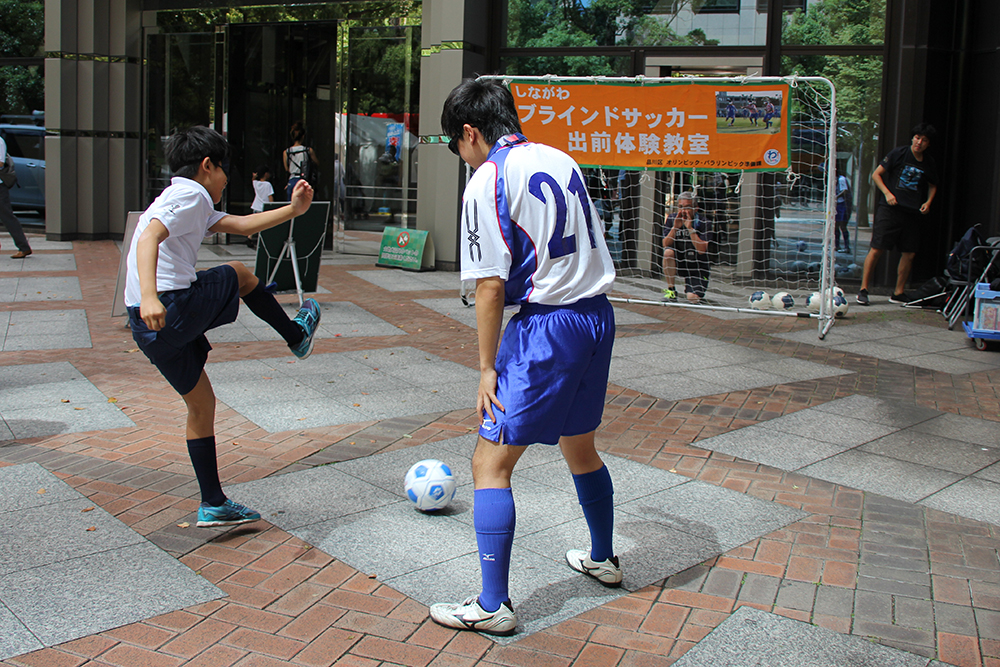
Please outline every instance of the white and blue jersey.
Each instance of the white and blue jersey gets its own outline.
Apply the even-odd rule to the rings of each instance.
[[[600,426],[615,332],[613,310],[605,295],[614,286],[614,267],[603,236],[603,226],[590,199],[580,168],[566,153],[547,146],[528,142],[521,134],[513,134],[499,140],[484,163],[476,171],[465,190],[462,221],[462,280],[497,277],[505,282],[505,304],[521,306],[503,334],[496,356],[497,396],[505,410],[494,410],[495,423],[484,416],[479,433],[488,441],[521,446],[534,443],[557,444],[561,437],[588,433]]]
[[[607,293],[612,289],[615,275],[613,263],[603,236],[603,225],[589,196],[584,177],[575,161],[560,150],[542,144],[530,143],[522,134],[511,134],[500,139],[469,181],[463,197],[461,280],[498,277],[505,281],[505,305],[530,304],[561,306]]]

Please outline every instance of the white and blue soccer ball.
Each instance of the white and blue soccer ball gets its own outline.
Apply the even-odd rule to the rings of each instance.
[[[405,477],[404,486],[407,497],[413,502],[417,509],[424,511],[432,511],[442,509],[448,505],[454,497],[457,488],[457,484],[451,469],[443,462],[433,459],[428,459],[417,462],[410,468]]]
[[[825,296],[829,299],[834,298],[838,296],[844,297],[846,302],[846,296],[844,291],[838,286],[834,285],[833,287],[828,289],[824,291]]]
[[[770,295],[765,291],[760,290],[753,292],[749,299],[749,304],[753,309],[762,310],[769,309],[771,306],[771,300]]]
[[[778,292],[772,297],[771,302],[772,307],[776,310],[790,310],[794,308],[794,299],[788,292]]]
[[[844,294],[838,294],[833,297],[832,306],[835,317],[842,317],[846,315],[848,311],[848,302]]]
[[[819,313],[821,306],[822,295],[818,292],[814,292],[808,296],[806,300],[806,306],[809,311]]]

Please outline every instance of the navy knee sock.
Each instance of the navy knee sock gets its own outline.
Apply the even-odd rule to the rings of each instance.
[[[302,328],[290,319],[282,307],[277,301],[273,295],[264,290],[263,281],[259,281],[251,292],[242,297],[243,301],[254,314],[273,328],[286,342],[289,346],[293,347],[301,342],[304,335]]]
[[[215,437],[211,436],[203,438],[187,440],[188,450],[201,491],[202,501],[209,505],[216,506],[222,505],[227,499],[221,488],[218,472]]]
[[[612,537],[614,522],[613,495],[613,484],[607,467],[603,466],[594,472],[573,476],[579,501],[582,507],[591,537],[591,558],[596,562],[601,562],[615,555],[613,550]]]
[[[479,597],[479,603],[487,611],[495,611],[509,598],[508,583],[511,551],[516,521],[514,501],[511,488],[489,488],[474,490],[474,525],[476,531],[483,585],[482,592]]]

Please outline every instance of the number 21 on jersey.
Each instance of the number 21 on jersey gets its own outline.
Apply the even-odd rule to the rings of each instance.
[[[556,259],[577,252],[577,241],[575,233],[565,235],[567,218],[569,213],[567,198],[559,184],[551,175],[543,172],[536,172],[529,180],[529,193],[543,203],[547,203],[546,192],[542,189],[545,184],[556,206],[556,224],[551,237],[547,243],[550,259]],[[582,208],[591,248],[596,249],[597,245],[592,223],[590,199],[579,171],[573,170],[568,189],[569,193],[576,196]]]

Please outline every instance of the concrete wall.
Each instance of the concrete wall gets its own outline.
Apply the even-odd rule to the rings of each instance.
[[[485,61],[486,23],[483,19],[483,2],[474,0],[424,0],[422,22],[422,50],[420,96],[421,134],[425,136],[441,134],[440,119],[443,103],[449,93],[464,78],[484,73]],[[444,270],[457,270],[460,262],[459,227],[461,195],[464,189],[466,169],[464,163],[449,151],[445,142],[421,145],[417,205],[417,228],[429,231],[434,242],[437,268]]]
[[[116,238],[123,235],[127,211],[138,207],[140,183],[141,75],[141,17],[139,0],[45,0],[45,91],[47,136],[46,141],[46,236],[58,240]]]

